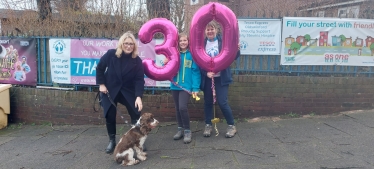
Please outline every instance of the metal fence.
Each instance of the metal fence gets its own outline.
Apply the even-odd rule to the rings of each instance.
[[[233,74],[240,75],[261,75],[284,76],[310,76],[333,77],[366,77],[370,78],[374,73],[371,66],[342,66],[338,65],[328,66],[315,66],[311,65],[305,66],[297,65],[299,66],[280,65],[280,55],[241,55],[231,66]],[[74,90],[80,90],[95,91],[99,88],[97,86],[68,84],[54,84],[51,79],[50,58],[48,48],[48,42],[49,38],[58,38],[56,37],[35,37],[37,41],[37,65],[38,69],[37,82],[37,86],[45,86],[56,87],[71,88]],[[154,94],[160,91],[170,89],[163,87],[146,87],[146,93]]]
[[[313,65],[280,65],[280,55],[242,55],[239,59],[234,62],[231,67],[233,72],[238,75],[243,74],[269,75],[288,76],[312,76],[335,77],[371,77],[373,73],[372,67],[368,66],[349,66],[333,65],[329,66]]]

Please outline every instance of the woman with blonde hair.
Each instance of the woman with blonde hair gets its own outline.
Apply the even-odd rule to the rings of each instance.
[[[138,47],[134,35],[130,32],[125,32],[120,38],[116,48],[108,50],[101,58],[96,69],[96,82],[99,86],[101,102],[104,112],[104,116],[106,119],[106,126],[109,138],[109,144],[105,151],[109,154],[113,152],[116,144],[115,138],[116,132],[116,112],[118,102],[125,106],[131,118],[131,123],[135,124],[140,117],[140,115],[142,108],[142,97],[144,89],[144,73],[142,61],[138,55]]]

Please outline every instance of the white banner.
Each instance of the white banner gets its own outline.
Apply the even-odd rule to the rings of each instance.
[[[190,0],[190,5],[195,5],[199,3],[199,0]]]
[[[239,30],[240,38],[240,44],[241,48],[240,50],[242,55],[280,55],[281,37],[281,19],[238,19]]]
[[[71,39],[50,39],[49,42],[50,59],[51,73],[52,82],[55,83],[72,83],[71,78],[71,73],[70,69],[71,65],[71,58],[70,60],[71,52]]]
[[[283,20],[282,39],[281,65],[339,65],[362,66],[374,66],[374,59],[373,55],[374,51],[374,20],[358,19],[350,19],[346,18],[342,19],[336,18],[285,17]]]

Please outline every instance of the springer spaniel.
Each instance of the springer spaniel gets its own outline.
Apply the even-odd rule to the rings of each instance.
[[[142,161],[146,160],[146,154],[143,150],[143,145],[146,139],[149,132],[158,125],[159,122],[155,119],[153,118],[153,114],[149,113],[144,113],[137,122],[128,132],[123,135],[116,146],[113,154],[116,162],[119,163],[124,166],[138,164],[140,159],[141,162]],[[136,152],[136,156],[138,160],[137,161],[134,157],[134,149]]]

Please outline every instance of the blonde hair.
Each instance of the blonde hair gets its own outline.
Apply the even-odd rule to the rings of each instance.
[[[179,41],[181,37],[186,37],[188,42],[187,49],[189,49],[189,38],[188,34],[184,33],[180,33],[178,36],[178,50],[181,51],[181,49],[179,45]]]
[[[137,42],[133,34],[131,34],[133,33],[129,31],[125,33],[120,37],[120,38],[117,45],[116,50],[116,51],[115,55],[119,58],[120,58],[122,53],[123,53],[122,47],[124,42],[127,38],[129,38],[133,41],[134,45],[132,53],[132,58],[136,58],[138,55],[138,47]]]

